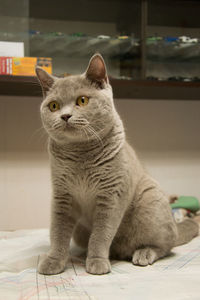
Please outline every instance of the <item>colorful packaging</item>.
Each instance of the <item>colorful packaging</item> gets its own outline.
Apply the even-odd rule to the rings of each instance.
[[[35,76],[35,69],[36,65],[41,67],[45,70],[50,74],[52,74],[52,60],[51,58],[47,58],[27,57],[0,57],[0,74],[3,75],[9,75],[30,76]]]

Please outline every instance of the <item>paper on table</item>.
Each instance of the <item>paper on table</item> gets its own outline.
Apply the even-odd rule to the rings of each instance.
[[[36,268],[39,260],[39,253],[47,252],[48,246],[48,230],[37,230],[33,231],[27,231],[15,232],[10,234],[6,240],[6,233],[0,233],[4,237],[0,242],[0,264],[2,272],[0,275],[0,299],[13,300],[27,300],[31,299],[35,300],[50,299],[62,300],[67,299],[74,300],[78,299],[103,300],[131,300],[135,299],[140,300],[150,300],[157,299],[167,300],[171,299],[176,300],[181,300],[186,299],[195,300],[200,299],[200,236],[188,244],[174,248],[172,255],[161,260],[148,267],[137,267],[128,262],[112,261],[112,273],[100,276],[91,275],[85,272],[85,259],[78,250],[75,257],[74,247],[71,248],[72,256],[64,273],[52,276],[47,276],[41,275],[36,272]],[[14,273],[13,271],[19,270],[26,267],[22,272]],[[6,272],[9,268],[10,272]]]

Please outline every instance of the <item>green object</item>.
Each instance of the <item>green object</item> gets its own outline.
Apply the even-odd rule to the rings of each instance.
[[[190,210],[191,212],[195,212],[199,210],[200,209],[200,205],[199,201],[196,197],[188,196],[180,196],[175,202],[175,203],[170,204],[172,208],[184,208]]]

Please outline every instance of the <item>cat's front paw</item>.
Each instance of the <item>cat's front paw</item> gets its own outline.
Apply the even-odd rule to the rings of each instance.
[[[98,275],[100,275],[108,273],[111,271],[111,266],[109,260],[110,259],[100,258],[87,258],[86,263],[86,271],[91,274]]]
[[[38,271],[40,274],[49,275],[59,274],[59,273],[63,272],[66,266],[66,260],[62,259],[60,259],[48,256],[49,255],[44,255],[39,263],[38,267]]]

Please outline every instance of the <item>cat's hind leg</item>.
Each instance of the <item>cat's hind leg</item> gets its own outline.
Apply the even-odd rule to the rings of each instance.
[[[151,179],[148,181],[143,183],[138,194],[138,201],[136,205],[135,213],[133,222],[135,222],[133,226],[136,229],[134,237],[137,242],[135,246],[134,252],[132,256],[132,260],[133,264],[137,265],[144,266],[151,264],[157,260],[169,254],[171,249],[175,244],[177,236],[177,229],[174,221],[172,216],[171,209],[169,205],[168,200],[158,185],[151,183]]]
[[[159,249],[151,247],[144,247],[146,248],[141,248],[136,250],[133,254],[132,259],[132,263],[135,265],[145,266],[153,264],[155,261],[165,255],[166,254]]]
[[[177,239],[177,228],[172,216],[171,210],[167,198],[158,185],[149,179],[147,181],[143,181],[139,187],[134,199],[132,212],[131,210],[125,223],[123,221],[116,237],[117,253],[118,251],[121,258],[123,254],[132,256],[132,261],[134,265],[146,266],[153,263],[157,260],[169,254],[171,250],[174,246]],[[125,241],[126,249],[119,244],[120,240]]]

